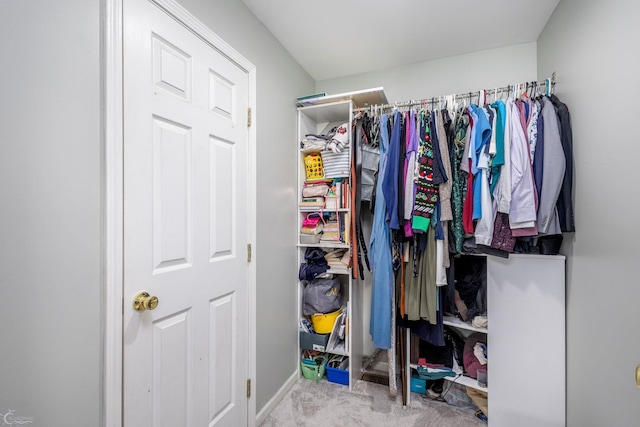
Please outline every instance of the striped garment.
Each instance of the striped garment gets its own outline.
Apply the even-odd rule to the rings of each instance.
[[[417,156],[417,182],[412,227],[414,231],[426,233],[430,223],[430,219],[434,211],[439,192],[437,185],[433,183],[433,175],[434,157],[433,146],[430,134],[429,122],[428,117],[425,112],[421,112],[420,125],[420,138]]]
[[[338,153],[335,153],[331,151],[325,151],[321,152],[322,159],[324,170],[324,177],[327,178],[349,177],[350,173],[350,151],[346,149]]]

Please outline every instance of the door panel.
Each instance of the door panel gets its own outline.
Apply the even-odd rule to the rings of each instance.
[[[249,268],[244,250],[248,237],[248,130],[245,121],[249,95],[247,73],[153,3],[146,0],[125,0],[124,5],[124,283],[124,426],[238,426],[247,424],[247,403],[245,384],[248,374],[248,296]],[[158,308],[137,313],[131,303],[135,295],[144,290],[159,298]]]
[[[158,273],[179,268],[190,267],[192,242],[192,225],[193,218],[191,210],[192,195],[191,177],[193,173],[191,157],[191,128],[157,117],[153,117],[153,255],[154,273]]]
[[[187,425],[189,400],[190,380],[190,359],[189,354],[191,346],[189,333],[190,329],[190,322],[189,311],[184,311],[154,322],[153,331],[153,358],[152,363],[153,369],[153,402],[152,411],[154,419],[154,425],[173,425],[178,426]]]

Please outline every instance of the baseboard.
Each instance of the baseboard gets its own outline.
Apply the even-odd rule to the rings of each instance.
[[[296,370],[282,386],[278,391],[264,406],[257,415],[256,420],[256,426],[258,426],[262,423],[281,401],[286,394],[293,386],[299,378],[299,372]]]

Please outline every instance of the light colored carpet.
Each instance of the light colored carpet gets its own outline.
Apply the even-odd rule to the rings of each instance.
[[[304,378],[300,378],[279,404],[259,427],[331,427],[335,426],[356,427],[400,427],[424,426],[433,427],[478,427],[487,425],[475,418],[473,411],[457,408],[446,403],[424,399],[418,394],[412,393],[410,406],[403,407],[401,394],[395,397],[390,396],[388,386],[365,381],[357,381],[350,392],[347,386],[331,383],[324,379],[318,383]]]

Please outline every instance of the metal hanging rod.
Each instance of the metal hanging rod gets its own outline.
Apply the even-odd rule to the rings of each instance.
[[[386,104],[363,107],[354,109],[354,111],[371,111],[373,107],[382,110],[396,108],[431,105],[433,107],[436,103],[439,104],[448,98],[459,99],[470,99],[474,97],[480,98],[482,90],[464,93],[450,95],[400,102],[396,102],[392,104]],[[484,89],[485,96],[514,92],[519,88],[524,88],[528,91],[542,87],[548,88],[548,94],[551,94],[556,82],[556,72],[552,72],[552,77],[541,81],[526,82],[492,89]]]

